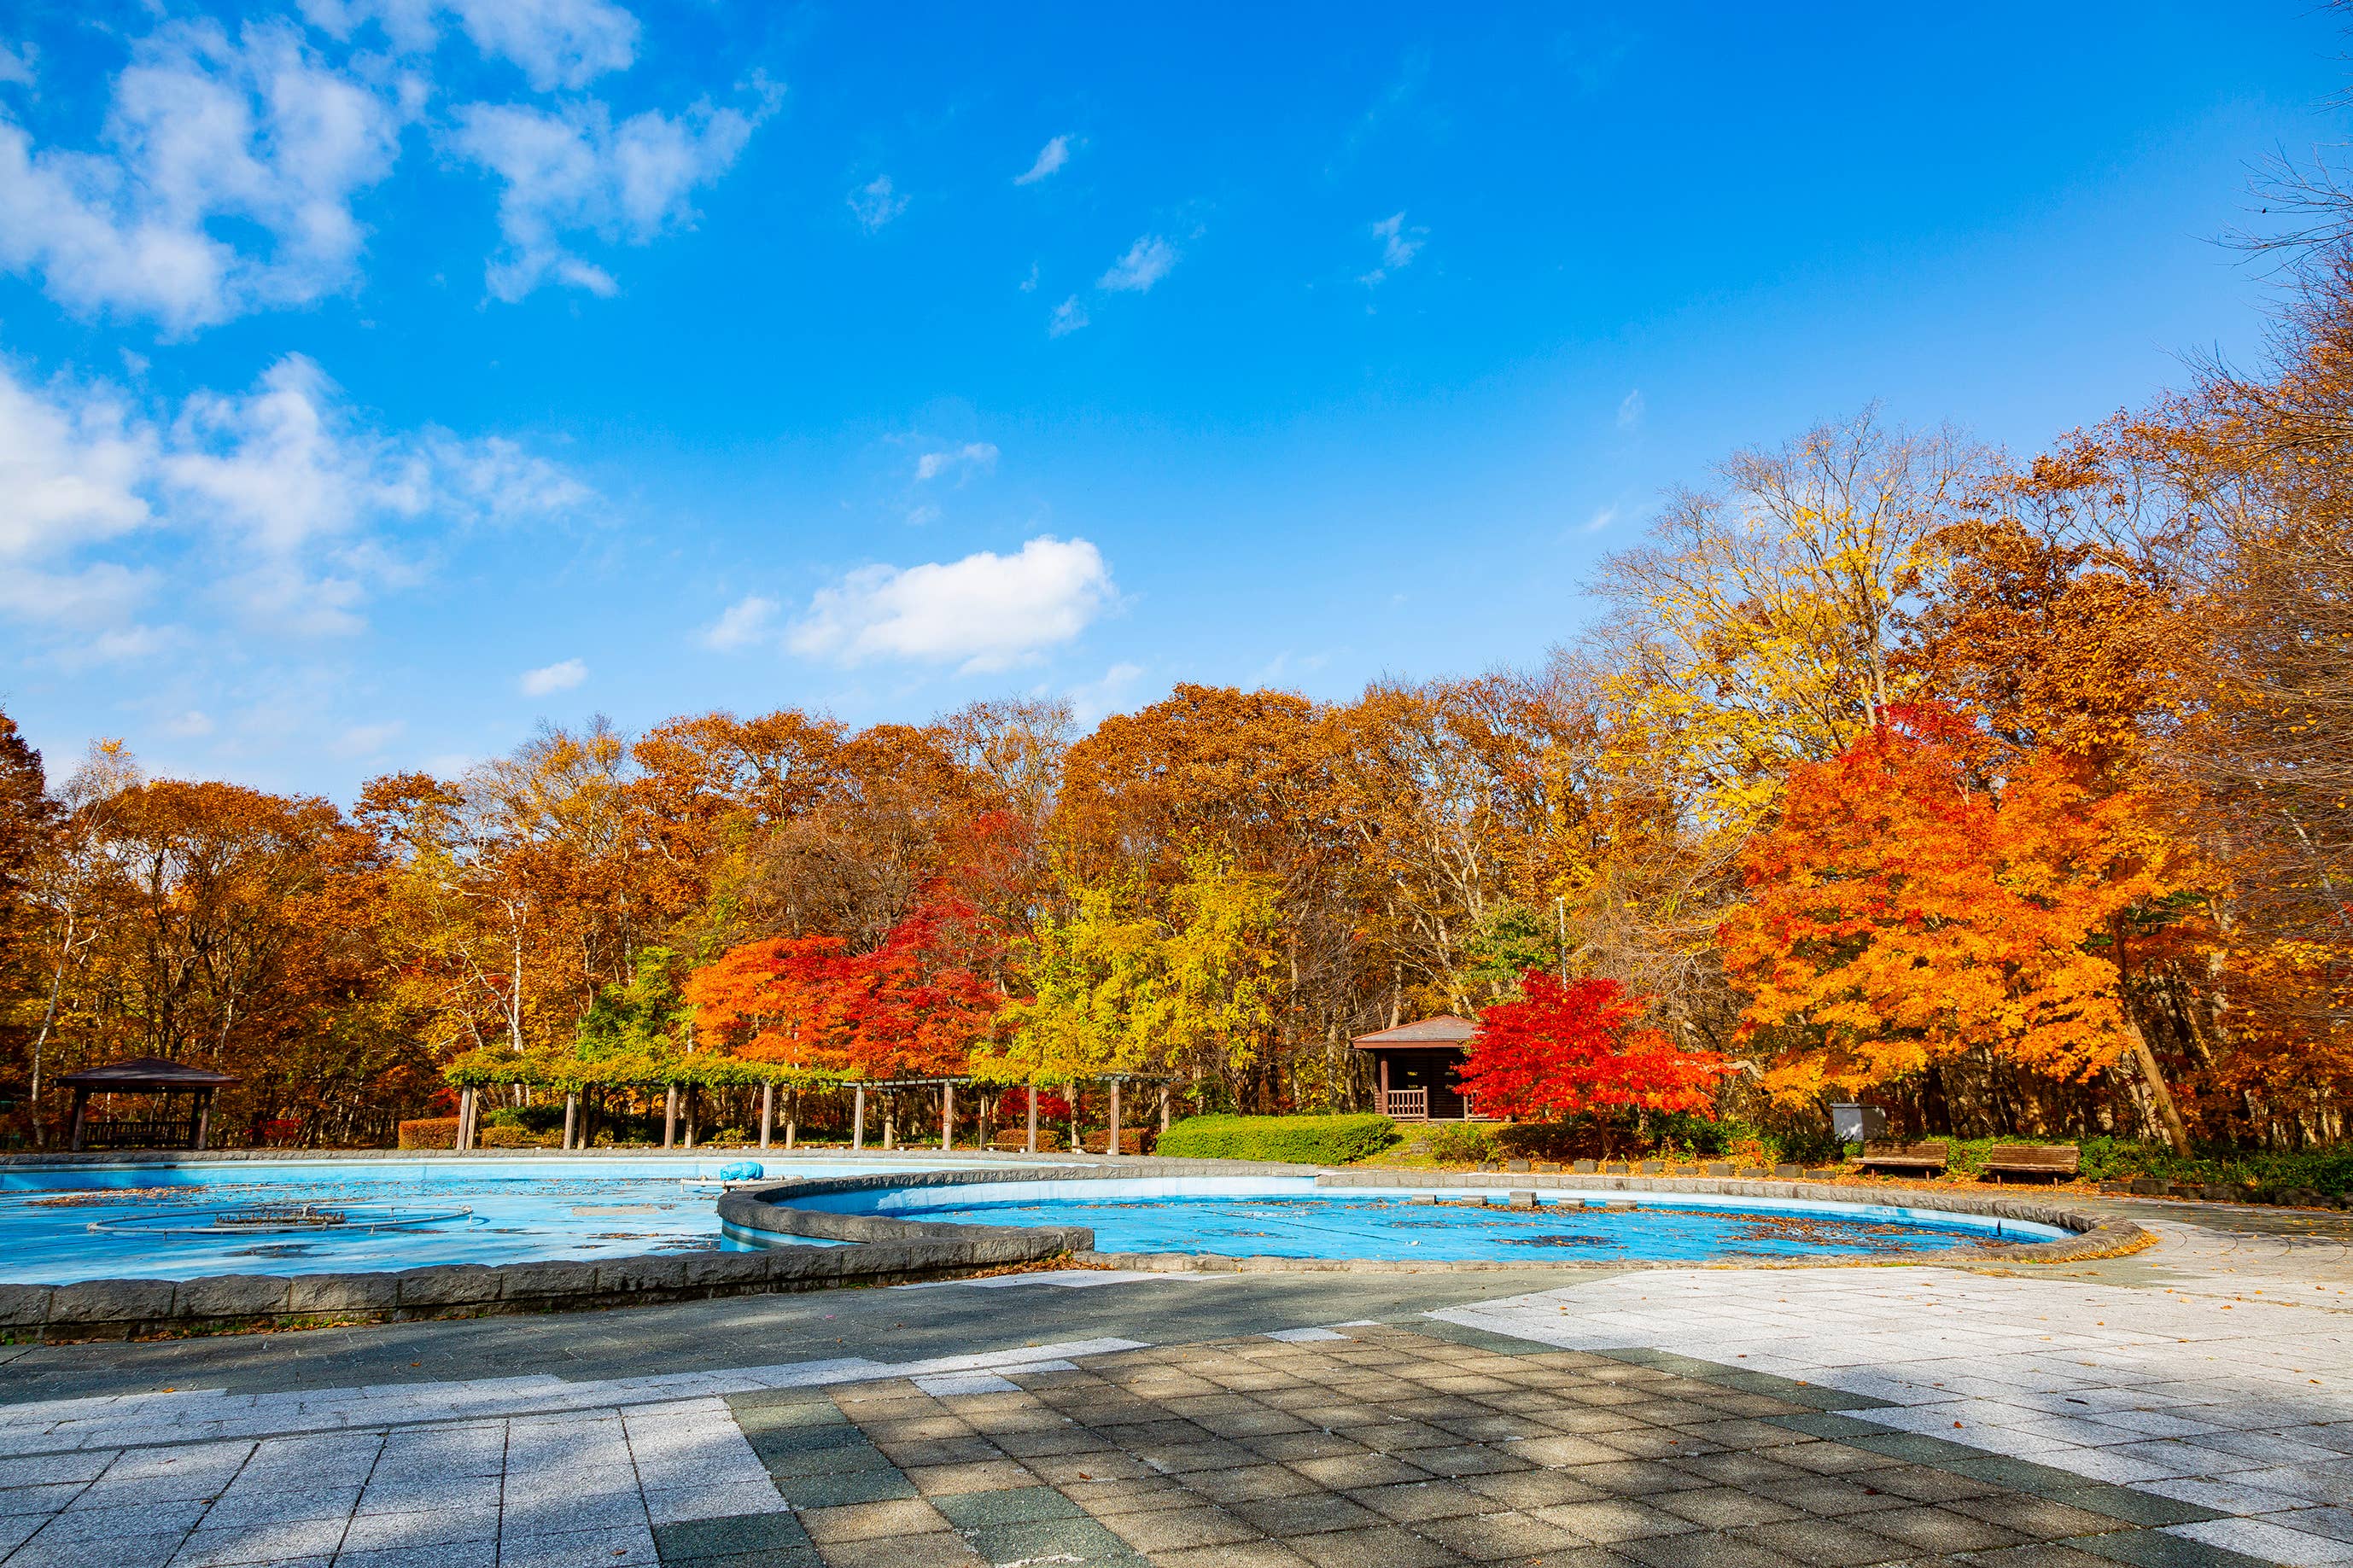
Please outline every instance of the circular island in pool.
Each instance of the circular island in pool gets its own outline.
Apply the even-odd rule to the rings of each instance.
[[[1952,1261],[2080,1255],[2103,1243],[2084,1233],[2105,1228],[2100,1220],[2003,1201],[1941,1198],[1925,1205],[1845,1202],[1779,1184],[1721,1183],[1718,1190],[1567,1185],[1427,1186],[1308,1175],[1109,1175],[1103,1173],[1029,1173],[1013,1179],[951,1173],[818,1181],[789,1190],[730,1197],[721,1206],[726,1233],[747,1245],[784,1246],[883,1240],[1000,1226],[1073,1236],[1073,1249],[1127,1264],[1218,1267],[1226,1259],[1264,1267],[1616,1267]]]

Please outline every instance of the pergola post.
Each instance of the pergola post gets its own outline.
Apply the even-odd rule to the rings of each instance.
[[[1110,1079],[1109,1128],[1106,1151],[1108,1156],[1115,1159],[1121,1155],[1121,1101],[1122,1079],[1116,1076]]]
[[[697,1130],[698,1086],[690,1084],[685,1087],[682,1095],[684,1116],[684,1147],[690,1150],[694,1148]]]
[[[574,1149],[579,1121],[579,1094],[577,1089],[568,1089],[565,1096],[562,1146],[566,1152]]]
[[[1164,1079],[1158,1089],[1158,1131],[1164,1134],[1169,1130],[1171,1118],[1171,1103],[1172,1096],[1170,1084]]]
[[[864,1144],[865,1088],[863,1083],[856,1084],[854,1093],[852,1152],[861,1152]]]
[[[205,1089],[199,1091],[196,1097],[196,1109],[194,1146],[195,1152],[205,1152],[207,1146],[210,1115],[215,1090]]]
[[[896,1117],[899,1105],[899,1096],[895,1090],[888,1090],[884,1095],[882,1111],[882,1147],[887,1152],[896,1150]]]
[[[986,1087],[982,1089],[977,1112],[976,1148],[987,1152],[991,1146],[992,1115],[996,1096]]]
[[[675,1142],[679,1094],[676,1083],[665,1084],[665,1103],[663,1145],[664,1150],[671,1149]]]
[[[774,1108],[774,1080],[765,1080],[762,1084],[759,1136],[759,1147],[765,1151],[770,1147]]]
[[[1027,1092],[1028,1110],[1025,1152],[1033,1155],[1038,1152],[1039,1121],[1037,1086],[1033,1081],[1029,1087]]]
[[[944,1152],[952,1151],[953,1145],[954,1107],[954,1087],[952,1083],[943,1083],[941,1110],[942,1121],[941,1147]]]
[[[70,1126],[69,1139],[69,1152],[81,1151],[89,1092],[86,1089],[76,1087],[72,1094]]]
[[[789,1092],[787,1102],[785,1147],[788,1152],[795,1149],[797,1141],[797,1117],[800,1090],[797,1089]]]

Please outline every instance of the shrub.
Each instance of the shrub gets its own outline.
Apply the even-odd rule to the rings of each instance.
[[[435,1149],[455,1149],[460,1119],[454,1116],[400,1121],[396,1130],[396,1146],[403,1150]]]
[[[1436,1160],[1442,1163],[1481,1164],[1497,1158],[1499,1140],[1495,1130],[1472,1123],[1450,1123],[1435,1125],[1424,1140],[1424,1146]]]
[[[1382,1152],[1399,1140],[1394,1121],[1377,1114],[1313,1116],[1198,1115],[1178,1121],[1159,1138],[1155,1152],[1161,1156],[1181,1158],[1228,1158],[1325,1164],[1346,1163]]]

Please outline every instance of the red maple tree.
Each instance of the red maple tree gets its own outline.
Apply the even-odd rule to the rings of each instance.
[[[1521,996],[1486,1008],[1458,1079],[1485,1113],[1556,1119],[1595,1110],[1621,1109],[1691,1111],[1713,1118],[1715,1084],[1729,1065],[1719,1053],[1680,1049],[1661,1030],[1641,1024],[1651,998],[1628,992],[1614,979],[1585,978],[1567,983],[1533,969],[1520,976]]]

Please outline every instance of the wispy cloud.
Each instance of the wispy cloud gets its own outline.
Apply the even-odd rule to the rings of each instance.
[[[993,443],[971,442],[954,447],[923,453],[918,457],[914,478],[919,482],[927,482],[952,472],[964,475],[975,472],[993,472],[999,456],[999,449]]]
[[[630,68],[639,30],[636,17],[609,0],[299,0],[305,17],[326,33],[346,41],[367,22],[379,23],[386,40],[403,54],[429,55],[438,41],[442,16],[453,16],[467,37],[485,57],[502,58],[519,67],[535,91],[581,88],[599,75]]]
[[[717,651],[732,651],[760,644],[774,636],[780,605],[776,600],[751,594],[726,608],[713,625],[704,630],[700,639],[703,646]]]
[[[1112,712],[1124,710],[1132,701],[1144,671],[1140,666],[1125,661],[1113,664],[1099,679],[1076,685],[1068,691],[1074,719],[1079,725],[1090,728]]]
[[[1048,330],[1050,337],[1058,337],[1081,330],[1089,324],[1090,318],[1080,298],[1073,294],[1056,306],[1050,315]]]
[[[571,658],[525,672],[519,679],[518,688],[524,696],[540,697],[575,689],[583,684],[589,673],[585,662],[577,658]]]
[[[1581,531],[1590,534],[1608,530],[1620,517],[1620,508],[1613,504],[1598,509],[1582,526]]]
[[[888,174],[881,175],[852,192],[848,198],[848,204],[857,222],[870,234],[877,232],[894,220],[907,209],[910,198],[896,192],[892,178]]]
[[[1146,235],[1137,239],[1126,253],[1098,279],[1098,287],[1109,292],[1147,292],[1170,272],[1180,258],[1179,253],[1167,240],[1156,235]]]
[[[1646,400],[1639,388],[1627,393],[1619,405],[1616,416],[1616,426],[1621,431],[1631,431],[1641,427],[1646,414]]]
[[[1036,658],[1046,649],[1072,640],[1116,600],[1108,565],[1092,542],[1040,536],[1008,556],[983,551],[957,560],[907,567],[875,565],[859,569],[816,594],[786,641],[793,652],[851,666],[884,658],[920,663],[956,663],[963,673],[1001,670]]]
[[[1072,137],[1066,134],[1054,136],[1040,149],[1029,168],[1015,177],[1013,183],[1018,185],[1032,184],[1043,180],[1062,169],[1068,163],[1074,149]]]
[[[1359,281],[1368,287],[1377,286],[1391,274],[1409,266],[1426,242],[1429,232],[1426,227],[1406,226],[1406,213],[1401,211],[1369,226],[1371,234],[1382,243],[1381,261],[1370,271],[1360,276]]]
[[[638,246],[694,221],[691,194],[731,168],[754,130],[780,101],[780,90],[757,77],[749,85],[756,101],[748,110],[697,103],[677,117],[650,110],[615,123],[602,101],[573,102],[553,111],[521,105],[470,104],[457,108],[448,144],[462,159],[490,170],[503,183],[498,210],[503,249],[490,261],[485,282],[492,297],[512,303],[551,281],[609,298],[618,288],[609,271],[575,253],[573,236],[586,234]]]

